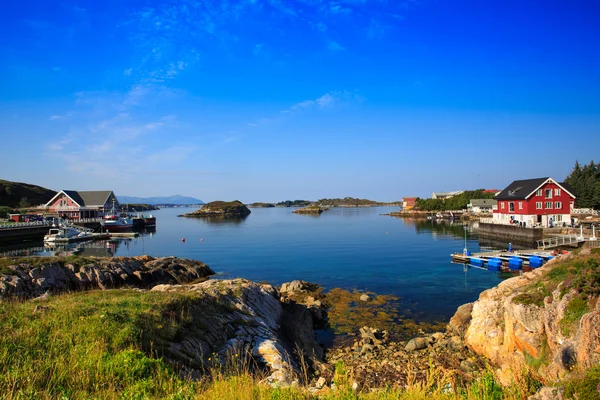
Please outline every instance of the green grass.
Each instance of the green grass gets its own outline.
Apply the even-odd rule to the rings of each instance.
[[[0,361],[0,393],[12,393],[15,398],[53,398],[57,397],[78,398],[164,398],[173,393],[192,393],[195,389],[194,384],[180,379],[172,368],[159,357],[162,350],[158,344],[174,337],[189,320],[188,309],[193,297],[160,293],[140,293],[132,291],[96,291],[56,297],[46,304],[44,312],[33,312],[39,303],[29,302],[0,302]],[[172,310],[178,310],[174,316]]]
[[[562,332],[565,336],[569,336],[577,326],[580,320],[585,314],[589,312],[588,299],[583,297],[579,296],[572,299],[567,305],[565,309],[564,315],[562,319],[559,323]]]
[[[98,262],[99,259],[92,257],[81,257],[74,255],[66,257],[6,257],[0,258],[0,273],[7,274],[13,274],[15,273],[7,267],[11,265],[27,264],[36,267],[52,263],[57,263],[62,266],[68,264],[72,264],[76,266],[81,266]]]
[[[588,370],[582,378],[569,382],[565,386],[564,397],[567,399],[590,400],[597,400],[600,396],[600,365],[597,365]]]
[[[541,308],[544,304],[544,299],[551,294],[551,292],[544,283],[540,282],[535,284],[528,287],[526,291],[517,295],[513,298],[513,302],[517,304],[530,305],[534,305]]]

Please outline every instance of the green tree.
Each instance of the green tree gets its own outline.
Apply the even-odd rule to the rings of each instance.
[[[600,164],[597,164],[592,161],[588,164],[582,167],[577,160],[573,169],[573,170],[565,180],[572,188],[576,197],[576,207],[581,208],[600,208]]]

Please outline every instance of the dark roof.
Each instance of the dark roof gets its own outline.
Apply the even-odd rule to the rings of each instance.
[[[84,201],[80,196],[77,191],[69,190],[63,190],[64,193],[68,196],[80,206],[85,206],[85,202]]]
[[[524,200],[534,191],[547,180],[550,178],[546,177],[544,178],[540,178],[524,180],[520,180],[514,181],[507,187],[499,193],[496,197],[497,200]]]
[[[112,191],[78,191],[79,196],[83,199],[85,206],[89,207],[92,206],[103,206],[106,202]]]
[[[566,182],[562,182],[558,184],[563,187],[563,188],[569,192],[574,196],[576,196],[576,193],[574,193],[573,187],[569,184]]]
[[[82,207],[103,206],[112,192],[113,191],[84,191],[64,190],[62,191],[66,194],[78,204]]]
[[[508,187],[503,190],[496,196],[495,195],[496,200],[525,200],[539,187],[545,183],[550,177],[541,178],[513,181]],[[575,196],[571,186],[564,182],[559,183],[551,179],[555,182],[570,194]]]

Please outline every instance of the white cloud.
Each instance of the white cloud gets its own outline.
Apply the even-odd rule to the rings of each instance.
[[[75,115],[75,111],[70,111],[65,114],[61,115],[51,115],[49,118],[49,120],[60,120],[65,119],[74,115]]]
[[[305,100],[295,104],[287,110],[280,111],[280,113],[290,113],[296,111],[310,109],[326,109],[340,104],[354,102],[358,102],[363,101],[361,97],[349,91],[332,91],[322,95],[318,98],[313,100]]]

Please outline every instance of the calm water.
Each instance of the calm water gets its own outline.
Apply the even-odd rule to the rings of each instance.
[[[155,233],[130,240],[110,243],[88,243],[83,254],[105,255],[109,252],[121,256],[148,254],[156,257],[169,255],[202,260],[224,278],[240,277],[277,284],[296,279],[301,279],[317,283],[327,288],[337,287],[370,291],[380,294],[392,294],[399,297],[401,314],[420,320],[433,320],[448,319],[459,305],[475,300],[480,292],[497,284],[501,279],[497,273],[472,268],[464,271],[463,266],[450,263],[450,254],[464,248],[464,231],[462,225],[440,224],[429,221],[413,221],[381,215],[397,208],[334,208],[318,216],[292,214],[291,208],[275,208],[253,209],[251,214],[243,220],[217,220],[178,218],[177,215],[194,210],[181,208],[165,209],[153,212],[157,217],[157,229]],[[470,251],[479,251],[477,238],[468,236],[467,245]]]

